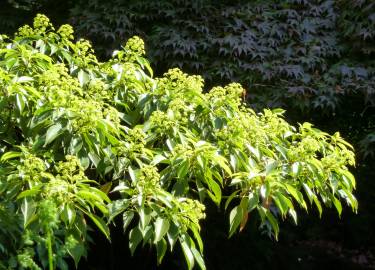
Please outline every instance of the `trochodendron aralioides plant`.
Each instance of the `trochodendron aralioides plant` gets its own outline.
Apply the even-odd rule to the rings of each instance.
[[[188,269],[192,269],[195,264],[204,270],[203,245],[200,235],[200,220],[205,217],[205,201],[210,200],[229,211],[229,237],[245,226],[250,212],[257,212],[260,221],[276,239],[279,232],[278,220],[290,217],[297,224],[297,208],[308,209],[315,206],[321,215],[323,206],[334,206],[340,216],[343,200],[356,212],[358,203],[352,193],[356,182],[347,166],[355,165],[352,147],[336,133],[331,136],[306,123],[293,127],[282,118],[282,110],[265,110],[261,113],[256,113],[241,102],[242,87],[235,83],[203,93],[203,79],[199,76],[191,76],[173,68],[160,78],[153,78],[152,71],[144,55],[143,41],[137,37],[132,38],[106,62],[98,62],[88,41],[82,40],[74,41],[72,28],[65,24],[56,31],[45,16],[37,15],[32,26],[22,26],[13,38],[1,35],[0,43],[0,269],[68,269],[67,260],[72,259],[76,265],[87,252],[89,226],[100,231],[110,240],[109,224],[122,216],[124,232],[129,234],[129,247],[132,254],[141,243],[156,246],[158,264],[169,248],[171,252],[177,243],[182,249]]]

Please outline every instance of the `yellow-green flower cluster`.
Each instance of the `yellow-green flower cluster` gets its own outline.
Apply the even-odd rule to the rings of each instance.
[[[63,39],[72,40],[74,39],[74,32],[73,27],[67,24],[63,24],[65,25],[61,25],[57,32]]]
[[[137,36],[133,36],[133,37],[129,39],[126,43],[124,47],[126,55],[125,56],[125,61],[129,62],[133,62],[135,61],[137,56],[141,56],[145,55],[145,47],[144,42],[141,38]]]
[[[332,170],[339,169],[346,165],[346,164],[353,165],[355,164],[355,160],[354,153],[350,151],[346,150],[342,150],[336,149],[335,150],[331,152],[326,156],[321,159],[321,162],[324,168],[329,168]]]
[[[182,198],[184,199],[180,199],[180,211],[179,215],[180,219],[179,218],[180,223],[182,226],[183,230],[186,230],[190,228],[192,223],[199,228],[199,222],[200,220],[205,218],[206,217],[205,212],[205,206],[197,200],[195,200],[187,198]]]
[[[84,170],[80,162],[77,157],[70,155],[66,155],[65,157],[66,161],[60,161],[56,166],[56,170],[59,175],[59,176],[63,178],[69,182],[74,183],[85,178],[84,174]]]
[[[241,104],[241,96],[244,90],[240,84],[236,83],[232,83],[224,87],[218,86],[213,88],[205,95],[210,105],[213,109],[215,114],[226,118],[228,117],[227,113],[229,109],[237,113]]]
[[[108,119],[114,126],[116,128],[120,126],[120,119],[118,111],[114,108],[110,106],[103,108],[104,104],[103,99],[111,97],[108,90],[107,92],[108,87],[101,79],[92,79],[83,92],[81,87],[77,79],[69,75],[67,70],[62,64],[55,64],[53,69],[50,69],[42,73],[38,78],[38,82],[41,92],[42,90],[45,94],[43,98],[47,99],[49,105],[51,105],[55,108],[64,108],[71,120],[72,126],[75,131],[86,132],[96,127],[98,119]]]
[[[172,114],[174,119],[174,120],[179,122],[183,125],[187,124],[189,119],[189,115],[194,111],[194,108],[189,106],[183,99],[179,98],[175,98],[169,103],[168,114]]]
[[[108,86],[101,80],[96,78],[91,80],[90,81],[87,86],[85,93],[86,94],[88,98],[98,99],[98,100],[110,98],[110,93],[108,90]]]
[[[58,162],[55,168],[57,175],[54,177],[50,177],[49,182],[45,185],[44,192],[45,196],[49,198],[53,198],[56,202],[61,203],[75,200],[74,199],[74,195],[77,191],[77,183],[88,180],[84,173],[84,170],[81,165],[77,157],[70,155],[65,156],[66,161],[62,161]]]
[[[241,84],[237,83],[231,83],[226,86],[225,87],[226,92],[229,97],[234,99],[238,99],[242,96],[244,91],[245,91]]]
[[[67,69],[61,64],[55,64],[52,69],[47,70],[41,74],[38,78],[39,89],[46,94],[44,96],[48,102],[54,106],[59,107],[70,107],[71,101],[78,98],[82,95],[82,91],[79,84],[78,80],[74,78],[69,75]]]
[[[103,110],[103,116],[104,118],[112,123],[114,127],[118,130],[120,126],[120,116],[118,110],[113,107],[109,106]]]
[[[19,28],[17,34],[16,32],[16,37],[22,37],[31,36],[35,34],[33,29],[28,25],[25,25]]]
[[[262,125],[266,133],[269,137],[273,137],[273,138],[282,136],[285,132],[290,130],[290,125],[283,119],[277,114],[271,111],[266,109],[260,116],[259,118]]]
[[[82,67],[87,67],[92,63],[96,63],[98,62],[91,44],[88,40],[81,39],[76,42],[75,46],[77,50],[77,54],[78,58],[81,62]]]
[[[17,168],[19,172],[21,179],[29,183],[37,183],[42,181],[42,179],[41,174],[47,170],[47,167],[43,160],[39,158],[34,155],[30,154],[27,153],[22,161],[22,165],[19,165]]]
[[[125,156],[132,159],[136,157],[141,154],[141,155],[144,154],[146,139],[145,141],[146,135],[142,129],[135,127],[137,128],[130,129],[127,131],[128,133],[125,137],[125,141],[118,147],[117,148],[117,155],[120,156]]]
[[[72,235],[69,235],[65,240],[65,244],[64,249],[65,249],[67,253],[68,252],[71,250],[72,250],[79,245],[79,243],[77,239]]]
[[[97,125],[97,121],[104,118],[102,110],[102,103],[92,100],[86,100],[82,98],[78,98],[71,101],[69,109],[71,113],[73,118],[71,122],[72,122],[72,126],[73,130],[82,133],[86,133],[94,129]]]
[[[267,139],[267,135],[266,131],[262,128],[262,124],[259,120],[254,114],[254,112],[246,112],[238,111],[232,118],[224,127],[220,129],[216,129],[214,133],[217,139],[217,143],[220,148],[224,150],[226,155],[231,147],[241,148],[245,147],[246,144],[255,145],[265,144]]]
[[[201,93],[204,85],[204,81],[202,77],[196,75],[190,76],[184,73],[178,68],[174,68],[169,70],[164,74],[162,78],[157,78],[157,88],[155,92],[156,95],[163,95],[168,94],[186,99],[187,97],[183,94],[187,92],[192,92]]]
[[[156,167],[149,165],[144,165],[140,170],[140,174],[138,178],[137,185],[137,189],[138,187],[139,191],[147,195],[151,195],[155,193],[156,190],[160,188],[160,175]]]
[[[217,109],[219,114],[220,108],[229,106],[235,109],[239,109],[238,108],[241,103],[241,97],[243,92],[245,91],[241,85],[237,83],[232,83],[224,87],[215,87],[211,89],[209,93],[205,94],[211,104]]]
[[[305,153],[306,154],[313,154],[320,149],[320,147],[319,142],[315,139],[309,136],[304,138],[299,142],[296,152],[301,152],[301,155],[304,151]]]
[[[186,159],[192,157],[194,155],[194,151],[191,146],[188,145],[178,144],[174,147],[173,151],[176,156],[181,157],[184,159]]]
[[[130,142],[142,145],[143,147],[146,143],[145,139],[146,137],[146,135],[141,128],[136,127],[132,129],[129,129],[127,133],[128,133],[125,137],[125,139],[129,142]]]
[[[66,179],[71,177],[72,176],[62,175],[64,176],[59,175],[51,179],[44,187],[44,195],[45,197],[53,199],[56,203],[61,204],[65,202],[72,201],[74,200],[74,195],[76,188],[77,187]]]
[[[15,36],[18,37],[28,37],[36,35],[45,36],[53,38],[55,37],[54,28],[48,17],[42,14],[37,14],[37,15],[34,19],[33,23],[33,27],[29,26],[30,25],[25,25],[19,28],[18,31]]]
[[[165,112],[161,111],[154,111],[151,115],[149,119],[151,125],[153,129],[156,133],[162,134],[166,133],[176,126],[176,122],[169,118],[167,114]]]
[[[37,14],[38,15],[35,17],[33,22],[33,26],[35,30],[38,34],[42,34],[47,32],[47,29],[55,30],[52,24],[50,22],[49,18],[42,14]]]
[[[255,113],[255,112],[250,109],[244,110],[242,111],[243,108],[241,108],[241,113],[237,116],[239,120],[242,124],[242,128],[245,130],[246,134],[244,135],[247,139],[248,142],[252,145],[263,145],[267,144],[268,136],[271,134],[264,127],[265,125],[259,118]]]

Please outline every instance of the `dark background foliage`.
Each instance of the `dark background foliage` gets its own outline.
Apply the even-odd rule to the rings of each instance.
[[[375,267],[375,219],[373,215],[375,208],[374,160],[375,144],[375,2],[370,0],[289,0],[285,1],[173,0],[114,0],[110,1],[90,0],[64,1],[2,0],[0,11],[0,32],[11,34],[22,24],[29,23],[36,13],[43,12],[57,25],[68,22],[74,25],[77,37],[84,37],[92,41],[100,57],[104,59],[135,33],[144,38],[151,61],[157,74],[165,72],[168,68],[177,66],[189,73],[203,74],[208,86],[234,81],[241,82],[247,90],[246,99],[254,108],[275,107],[286,107],[288,118],[293,122],[307,120],[328,131],[339,131],[357,147],[358,165],[353,169],[358,181],[359,214],[355,215],[345,211],[341,220],[327,210],[321,220],[311,215],[303,216],[298,227],[285,224],[278,244],[258,233],[256,219],[241,234],[227,240],[226,221],[213,218],[205,221],[203,234],[208,269],[281,269],[315,269],[319,267],[341,267],[345,269],[366,269]],[[130,259],[125,238],[118,232],[111,246],[99,236],[94,237],[95,242],[86,267],[90,269],[121,269],[126,258],[141,269],[149,269],[154,266],[153,256],[148,256],[151,251],[145,250],[138,252],[135,258]],[[166,259],[163,269],[176,268],[179,264],[178,254]],[[213,207],[208,210],[214,212],[217,208]]]

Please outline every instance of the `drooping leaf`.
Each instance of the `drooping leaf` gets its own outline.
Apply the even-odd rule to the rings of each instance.
[[[161,218],[157,218],[154,225],[155,229],[155,235],[154,242],[156,243],[160,241],[165,235],[168,232],[170,224],[168,220],[166,219]]]
[[[45,143],[44,146],[47,146],[49,144],[61,134],[62,129],[62,125],[59,123],[56,124],[49,127],[46,133]]]

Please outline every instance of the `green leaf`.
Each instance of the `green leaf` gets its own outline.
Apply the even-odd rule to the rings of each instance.
[[[296,177],[298,176],[301,170],[301,167],[300,162],[294,162],[292,165],[292,175]]]
[[[221,201],[221,195],[222,197],[221,189],[220,185],[216,183],[213,179],[209,179],[211,180],[208,180],[208,184],[210,188],[211,191],[213,191],[213,196],[211,196],[211,197],[216,204],[219,205]]]
[[[313,200],[315,205],[317,208],[319,213],[319,217],[323,216],[322,215],[322,207],[320,202],[318,198],[316,197],[318,196],[314,196]]]
[[[5,153],[1,156],[0,161],[2,162],[18,157],[22,156],[22,154],[23,153],[19,152],[10,151]]]
[[[44,146],[46,146],[50,143],[57,137],[61,134],[62,129],[62,125],[60,123],[56,123],[58,124],[53,125],[47,130],[45,142]]]
[[[140,222],[140,229],[143,230],[144,230],[149,223],[151,219],[151,216],[152,210],[148,208],[142,208],[139,210]]]
[[[156,243],[160,241],[168,231],[170,225],[169,220],[165,219],[159,217],[155,222],[154,226],[155,228],[155,236],[154,243]]]
[[[303,198],[303,195],[295,188],[291,185],[285,183],[284,185],[286,188],[289,194],[291,194],[298,203],[305,209],[307,209],[307,206]]]
[[[192,270],[194,266],[194,256],[191,250],[189,245],[188,245],[184,239],[180,239],[180,243],[186,260],[188,267],[189,270]]]
[[[106,195],[106,194],[97,189],[93,187],[92,187],[85,189],[81,189],[81,190],[77,192],[77,197],[80,197],[87,201],[97,202],[102,203],[102,201],[110,202],[109,198]]]
[[[90,78],[89,74],[82,69],[80,71],[79,69],[78,75],[78,79],[81,86],[85,85],[90,79]]]
[[[340,172],[341,172],[343,178],[346,178],[354,189],[356,188],[356,182],[354,177],[349,171],[345,170],[341,170]]]
[[[261,154],[258,148],[252,147],[252,146],[248,144],[249,145],[246,145],[249,150],[257,160],[260,160],[261,156]]]
[[[151,243],[150,239],[154,234],[153,226],[150,225],[148,226],[142,231],[141,231],[143,238],[143,245],[143,247],[142,245],[143,248],[146,243]]]
[[[77,241],[78,243],[73,246],[73,247],[68,249],[68,251],[69,255],[73,258],[75,265],[76,269],[78,266],[78,264],[81,258],[85,253],[85,246],[81,243],[78,242],[80,241]]]
[[[153,159],[151,163],[151,165],[156,165],[168,159],[164,156],[162,155],[156,155]]]
[[[341,203],[336,197],[332,196],[332,201],[340,217],[341,217],[342,210],[342,206]]]
[[[243,218],[244,212],[243,208],[239,205],[238,205],[231,210],[229,219],[230,221],[229,237],[231,237],[239,226],[240,225]]]
[[[136,178],[135,173],[131,166],[129,166],[128,169],[129,175],[132,181],[132,182],[136,182]]]
[[[89,152],[88,155],[88,156],[91,161],[95,166],[96,167],[98,167],[99,163],[101,160],[99,156],[93,152]]]
[[[127,228],[133,219],[134,217],[134,212],[130,211],[127,211],[123,213],[123,227],[124,233],[127,229]]]
[[[233,192],[228,198],[225,203],[224,209],[226,210],[231,202],[237,195],[240,191],[241,190],[236,190],[238,191]]]
[[[63,210],[62,215],[68,223],[70,225],[74,223],[76,216],[76,212],[73,205],[69,204],[65,204],[67,205],[64,205],[64,209]]]
[[[18,77],[15,82],[19,83],[30,82],[34,81],[35,80],[31,77],[27,76],[20,76],[22,77]]]
[[[273,215],[269,210],[265,210],[267,211],[265,213],[267,218],[270,223],[275,234],[276,241],[278,239],[279,229],[278,221],[276,219]]]
[[[236,171],[237,171],[237,163],[238,165],[237,159],[235,155],[231,154],[230,157],[230,163],[232,167],[233,170]]]
[[[268,175],[269,175],[274,172],[278,165],[278,162],[277,161],[273,161],[273,162],[268,163],[265,168],[265,174]]]
[[[113,183],[111,182],[107,182],[109,183],[106,183],[100,186],[100,191],[104,193],[104,194],[108,194],[110,191]]]
[[[289,199],[279,192],[278,192],[274,194],[273,199],[276,205],[279,209],[283,217],[287,214],[289,209],[294,209],[294,207],[292,203]]]
[[[22,114],[24,109],[25,105],[24,97],[22,95],[18,94],[16,94],[16,101],[17,107],[20,113],[21,114]]]
[[[31,201],[27,198],[22,199],[21,210],[23,217],[23,225],[25,229],[32,221],[36,219],[35,211],[36,209],[34,205],[33,201]]]
[[[195,260],[198,264],[202,270],[205,270],[206,268],[205,263],[202,257],[202,256],[198,250],[193,247],[192,246],[191,251],[192,253],[195,259]]]
[[[167,248],[167,243],[165,239],[162,239],[156,243],[157,257],[157,263],[158,265],[161,264],[163,258],[166,252]]]
[[[247,211],[249,212],[256,208],[258,206],[259,202],[259,198],[258,194],[254,193],[250,193],[248,197],[248,202]]]
[[[132,255],[134,255],[134,252],[136,248],[142,240],[142,234],[138,227],[136,227],[132,229],[129,234],[129,247]]]
[[[188,160],[183,160],[178,166],[177,174],[178,178],[183,179],[184,179],[184,178],[187,174],[189,170],[190,165]]]
[[[295,223],[296,225],[298,220],[297,219],[297,214],[295,210],[291,208],[288,210],[289,215],[293,218],[293,220]]]
[[[229,176],[233,173],[232,172],[230,168],[227,164],[227,160],[223,157],[222,156],[217,154],[213,156],[213,159]]]
[[[308,198],[309,198],[310,202],[311,204],[313,199],[316,196],[310,188],[306,183],[302,183],[302,185],[306,193]]]
[[[79,158],[81,166],[85,169],[84,170],[88,169],[89,165],[90,165],[90,161],[88,157],[86,156],[80,156]]]
[[[20,193],[17,197],[17,199],[20,199],[26,197],[31,197],[39,193],[42,186],[43,185],[38,185],[28,190],[26,190]]]
[[[120,214],[125,212],[125,210],[129,207],[130,203],[131,202],[125,199],[119,199],[121,200],[116,200],[111,203],[108,205],[109,213],[109,222],[111,222],[114,218]]]
[[[281,155],[283,158],[283,159],[287,160],[288,159],[287,156],[287,149],[284,147],[280,145],[276,145],[275,148]]]
[[[173,249],[173,247],[178,238],[179,234],[179,228],[173,223],[171,223],[169,231],[167,233],[167,237],[170,247],[170,251],[174,250]]]
[[[267,182],[261,186],[260,190],[260,194],[262,198],[263,199],[267,199],[269,195],[270,191],[270,187],[268,182]]]
[[[197,226],[191,226],[190,229],[193,233],[193,235],[198,245],[199,251],[202,252],[203,250],[203,243],[200,235],[198,229],[199,231],[199,227]]]
[[[108,240],[110,240],[110,232],[108,227],[104,221],[99,217],[94,214],[87,212],[86,213],[95,224],[101,232],[105,235]]]

